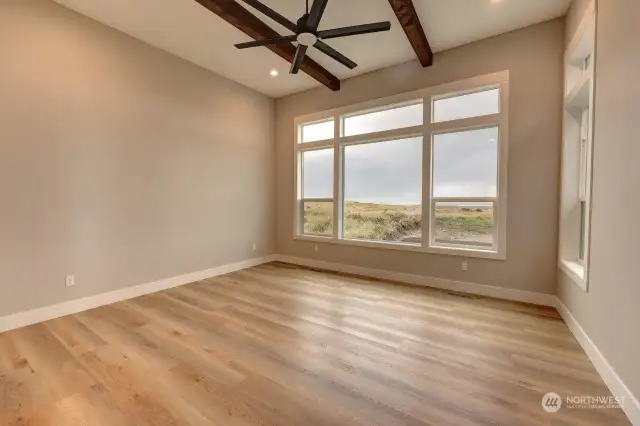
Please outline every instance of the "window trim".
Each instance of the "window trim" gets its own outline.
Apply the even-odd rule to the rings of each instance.
[[[598,54],[596,42],[597,22],[597,9],[594,1],[590,1],[573,36],[564,54],[565,71],[564,76],[563,125],[561,184],[561,194],[559,210],[559,227],[558,266],[572,282],[585,292],[589,292],[591,240],[591,219],[594,207],[592,198],[595,139],[594,135],[597,82],[595,77]],[[582,146],[581,138],[586,135],[586,146]],[[584,245],[582,259],[580,243],[581,238]],[[582,203],[586,204],[582,220]],[[588,94],[585,100],[582,95],[586,89]],[[576,151],[573,150],[576,139],[578,145]],[[582,129],[586,118],[587,122],[586,129]],[[584,64],[589,57],[588,66]],[[589,111],[584,113],[585,106]],[[583,130],[588,134],[583,135]]]
[[[320,242],[344,245],[420,252],[502,260],[506,260],[507,241],[506,237],[507,223],[507,181],[509,133],[508,123],[509,107],[509,70],[494,73],[369,101],[312,114],[296,117],[294,121],[294,159],[295,163],[294,190],[294,219],[293,240]],[[421,244],[375,241],[342,239],[342,211],[344,192],[344,146],[402,139],[422,136],[423,146],[422,214],[423,222]],[[431,221],[436,220],[431,210],[435,203],[431,193],[431,176],[433,167],[431,154],[434,134],[493,127],[499,127],[498,175],[497,190],[494,207],[494,231],[497,235],[497,251],[475,248],[431,246]],[[302,233],[301,191],[300,184],[302,151],[334,148],[334,191],[332,200],[334,209],[333,236],[321,236]],[[424,125],[342,137],[343,119],[348,116],[377,112],[418,103],[423,100]],[[492,87],[500,87],[500,113],[442,122],[432,123],[432,101],[486,90]],[[334,120],[334,139],[303,143],[299,141],[303,124],[326,121]]]

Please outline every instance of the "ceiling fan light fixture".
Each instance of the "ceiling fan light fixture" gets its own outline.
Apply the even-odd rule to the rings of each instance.
[[[312,46],[316,43],[318,39],[316,35],[307,32],[303,32],[298,35],[297,38],[298,43],[304,46],[308,47]]]
[[[388,21],[364,24],[318,31],[319,25],[329,0],[320,0],[306,1],[306,13],[294,23],[266,5],[260,0],[241,0],[256,9],[292,32],[291,35],[262,38],[249,42],[235,44],[238,49],[285,44],[295,41],[298,43],[295,54],[290,61],[292,66],[290,70],[290,74],[297,74],[303,65],[308,49],[313,47],[328,56],[350,69],[357,67],[356,63],[330,46],[326,44],[325,40],[330,39],[360,35],[385,31],[389,31],[392,24]]]

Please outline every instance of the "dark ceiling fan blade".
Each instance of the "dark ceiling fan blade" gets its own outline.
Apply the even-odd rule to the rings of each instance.
[[[290,71],[291,74],[297,74],[299,71],[301,67],[305,57],[308,47],[301,44],[299,45],[298,45],[297,49]]]
[[[293,35],[289,36],[286,36],[278,38],[259,40],[248,42],[236,44],[235,47],[239,49],[243,49],[248,48],[268,45],[275,44],[281,44],[290,42],[296,40],[297,35]]]
[[[314,47],[350,69],[357,67],[357,64],[322,41],[318,40],[314,45]]]
[[[309,13],[309,16],[307,20],[307,28],[314,32],[317,31],[320,21],[325,10],[328,2],[328,0],[314,0],[314,2]]]
[[[295,33],[297,32],[297,25],[259,1],[257,0],[242,0],[246,3],[270,18],[286,28]]]
[[[322,39],[327,39],[357,35],[379,32],[385,31],[389,31],[391,27],[391,23],[388,21],[382,22],[368,24],[345,27],[326,30],[318,32],[318,37]]]

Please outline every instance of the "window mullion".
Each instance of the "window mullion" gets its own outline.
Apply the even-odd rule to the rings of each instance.
[[[298,176],[296,180],[295,195],[296,204],[295,209],[295,234],[303,234],[303,225],[304,217],[303,208],[304,204],[303,200],[304,194],[303,195],[304,181],[304,168],[302,156],[302,151],[294,151],[294,156],[297,167],[296,171]]]
[[[330,148],[335,145],[337,139],[330,139],[326,140],[311,142],[302,144],[298,144],[294,147],[296,151],[307,151],[323,149]]]
[[[301,201],[304,202],[332,202],[334,201],[333,198],[302,198]]]
[[[370,133],[366,133],[352,136],[339,137],[339,142],[342,144],[352,144],[369,143],[386,141],[404,139],[420,136],[423,132],[423,126],[413,126],[407,127]]]
[[[455,120],[435,123],[430,123],[433,133],[450,133],[487,127],[501,126],[504,120],[504,113],[498,113],[489,115],[473,117]]]
[[[500,242],[499,240],[501,232],[499,224],[501,223],[501,213],[499,205],[499,199],[494,199],[493,204],[493,221],[492,234],[493,244],[492,248],[494,251],[498,251],[500,246]]]
[[[432,190],[431,186],[432,178],[431,174],[432,166],[432,134],[431,125],[432,111],[431,100],[428,96],[423,99],[423,145],[422,172],[422,226],[421,243],[422,247],[429,247],[431,239],[432,228],[431,224],[432,208],[431,198]]]
[[[509,114],[509,82],[505,82],[500,85],[501,105],[501,120],[499,126],[498,149],[498,187],[496,205],[494,209],[494,226],[497,233],[496,250],[506,257],[507,244],[507,240],[506,236],[507,232],[507,189],[508,183],[507,179],[508,173],[509,143],[509,124],[508,120]]]
[[[498,197],[431,197],[436,202],[479,202],[492,203],[498,200]]]
[[[334,139],[333,143],[334,153],[334,168],[333,207],[333,240],[339,240],[342,229],[342,191],[341,191],[343,174],[341,169],[342,159],[342,152],[341,147],[338,141],[342,131],[341,117],[337,114],[334,118]]]

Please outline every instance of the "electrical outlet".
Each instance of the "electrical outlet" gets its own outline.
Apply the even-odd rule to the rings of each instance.
[[[314,244],[314,249],[315,253],[318,253],[319,252],[319,248],[317,244],[315,246]]]
[[[461,270],[464,271],[468,271],[468,262],[466,261],[462,261],[461,266]]]
[[[75,276],[73,275],[68,275],[67,274],[65,284],[66,282],[66,287],[70,287],[75,285]]]

